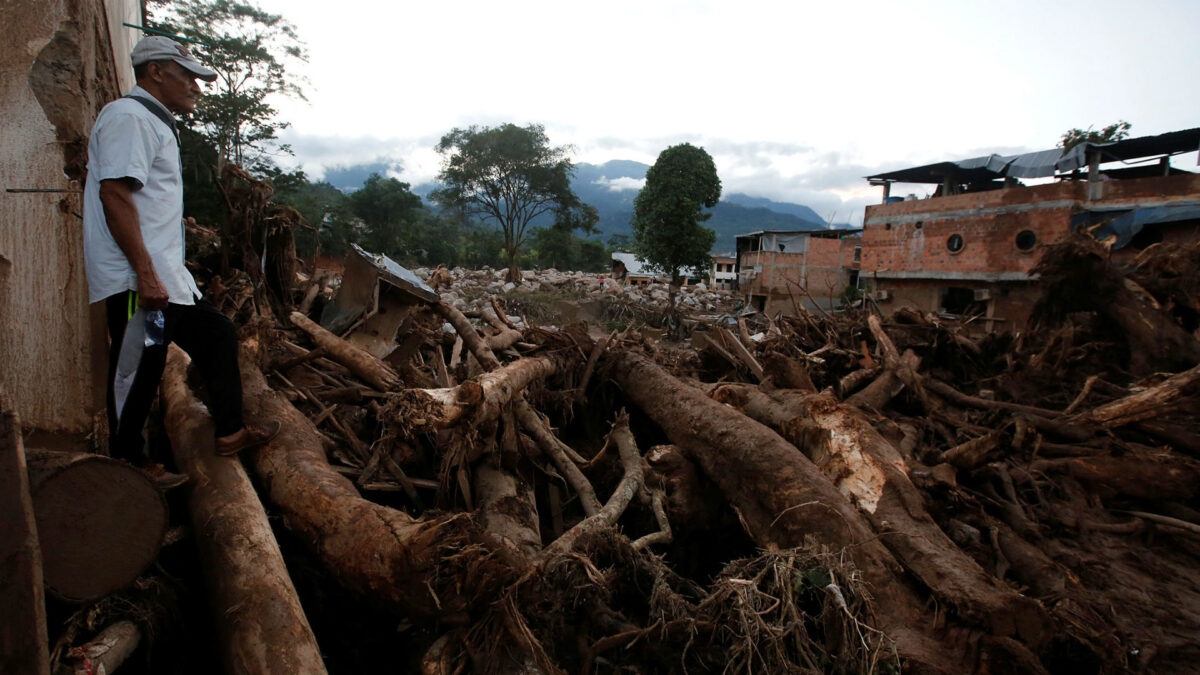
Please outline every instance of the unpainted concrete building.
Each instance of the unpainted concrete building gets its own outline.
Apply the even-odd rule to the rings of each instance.
[[[17,411],[27,432],[78,435],[91,431],[94,414],[103,408],[106,365],[103,314],[88,304],[83,254],[81,210],[87,139],[99,109],[133,85],[130,51],[142,33],[122,23],[141,24],[141,4],[133,0],[6,0],[3,10],[5,38],[0,44],[0,113],[5,125],[0,140],[0,384],[4,408]]]
[[[1172,155],[1198,150],[1200,128],[1104,144],[1084,144],[1065,153],[1059,149],[1008,157],[992,156],[906,169],[869,177],[870,182],[883,186],[885,203],[866,207],[862,240],[862,280],[882,307],[910,306],[921,311],[976,316],[975,325],[987,330],[1020,330],[1026,325],[1039,293],[1036,278],[1030,275],[1046,246],[1065,240],[1074,231],[1085,232],[1112,247],[1115,261],[1130,261],[1137,252],[1158,241],[1186,241],[1200,237],[1200,176],[1170,165]],[[925,183],[939,186],[931,199],[901,200],[888,196],[893,183]],[[1018,178],[1054,177],[1058,182],[1026,187],[1018,184]]]

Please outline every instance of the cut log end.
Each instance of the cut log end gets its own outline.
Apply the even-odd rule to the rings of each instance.
[[[42,549],[44,578],[48,589],[65,600],[82,602],[95,599],[131,584],[157,556],[168,521],[167,506],[162,494],[148,478],[132,466],[100,455],[30,451],[29,466],[35,515]]]

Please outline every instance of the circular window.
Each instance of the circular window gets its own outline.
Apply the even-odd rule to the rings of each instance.
[[[956,253],[962,250],[965,244],[962,236],[956,233],[948,237],[946,245],[948,250],[952,253]]]
[[[917,221],[915,224],[915,229],[922,229],[923,227],[923,221]]]
[[[892,226],[891,223],[885,223],[885,230],[890,230]]]
[[[1023,230],[1016,235],[1015,242],[1017,248],[1023,251],[1028,251],[1032,249],[1037,242],[1037,235],[1031,230]]]

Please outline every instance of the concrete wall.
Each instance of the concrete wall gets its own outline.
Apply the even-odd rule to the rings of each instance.
[[[0,44],[0,108],[5,130],[0,137],[0,306],[0,388],[5,394],[4,406],[18,411],[24,427],[53,432],[79,433],[90,431],[93,415],[103,407],[103,384],[105,372],[103,317],[87,304],[87,289],[82,251],[81,188],[86,158],[87,134],[100,107],[120,94],[120,81],[133,79],[129,61],[130,39],[118,39],[116,55],[108,30],[115,16],[134,24],[140,22],[140,4],[129,0],[6,0],[3,13],[6,37]],[[53,190],[49,192],[13,192],[27,189]],[[137,32],[117,26],[121,34]]]

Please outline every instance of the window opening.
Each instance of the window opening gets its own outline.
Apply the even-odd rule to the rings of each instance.
[[[1036,233],[1031,230],[1023,230],[1016,235],[1015,242],[1018,249],[1024,251],[1029,251],[1036,245],[1037,241]]]

